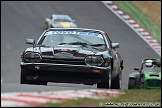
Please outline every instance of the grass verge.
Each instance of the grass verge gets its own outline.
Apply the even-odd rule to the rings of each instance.
[[[153,37],[157,40],[160,45],[161,45],[161,27],[159,26],[155,23],[145,14],[136,7],[129,1],[113,1],[118,8],[120,8],[123,12],[129,16],[134,20],[143,28]]]
[[[60,103],[54,103],[50,102],[36,107],[100,107],[100,106],[102,102],[102,106],[106,106],[106,104],[111,102],[116,103],[121,103],[128,102],[126,103],[130,102],[135,103],[133,102],[139,103],[144,102],[156,104],[158,106],[160,105],[161,107],[161,89],[154,89],[150,90],[144,89],[139,89],[135,90],[121,90],[125,92],[125,94],[121,95],[118,97],[109,98],[101,99],[96,99],[84,98],[68,100],[68,101]]]

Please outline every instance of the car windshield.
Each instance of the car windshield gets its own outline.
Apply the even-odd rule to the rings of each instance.
[[[72,19],[70,17],[64,16],[55,16],[53,19],[54,22],[72,22]]]
[[[71,20],[67,19],[54,19],[54,22],[73,22]]]
[[[95,47],[106,46],[105,43],[104,39],[102,35],[102,34],[86,31],[47,31],[42,37],[38,43],[38,45],[45,45],[49,46],[58,45],[66,45],[64,44],[71,45],[90,45]]]

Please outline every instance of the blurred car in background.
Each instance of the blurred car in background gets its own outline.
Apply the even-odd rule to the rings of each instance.
[[[70,28],[68,27],[74,28],[78,26],[74,23],[76,21],[74,20],[68,15],[53,14],[48,18],[45,18],[44,27],[44,29],[53,28]]]

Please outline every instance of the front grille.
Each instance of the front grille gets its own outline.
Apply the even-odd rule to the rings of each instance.
[[[65,64],[78,65],[86,65],[84,61],[85,60],[79,59],[42,59],[42,63],[48,63],[61,64]]]
[[[160,87],[161,85],[161,81],[159,80],[147,80],[146,82],[147,86],[154,87]]]
[[[150,74],[150,77],[159,77],[159,75],[154,74]]]

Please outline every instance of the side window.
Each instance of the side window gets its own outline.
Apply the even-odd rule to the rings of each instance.
[[[106,40],[108,41],[108,45],[109,45],[111,49],[112,47],[111,41],[107,33],[105,33]]]

